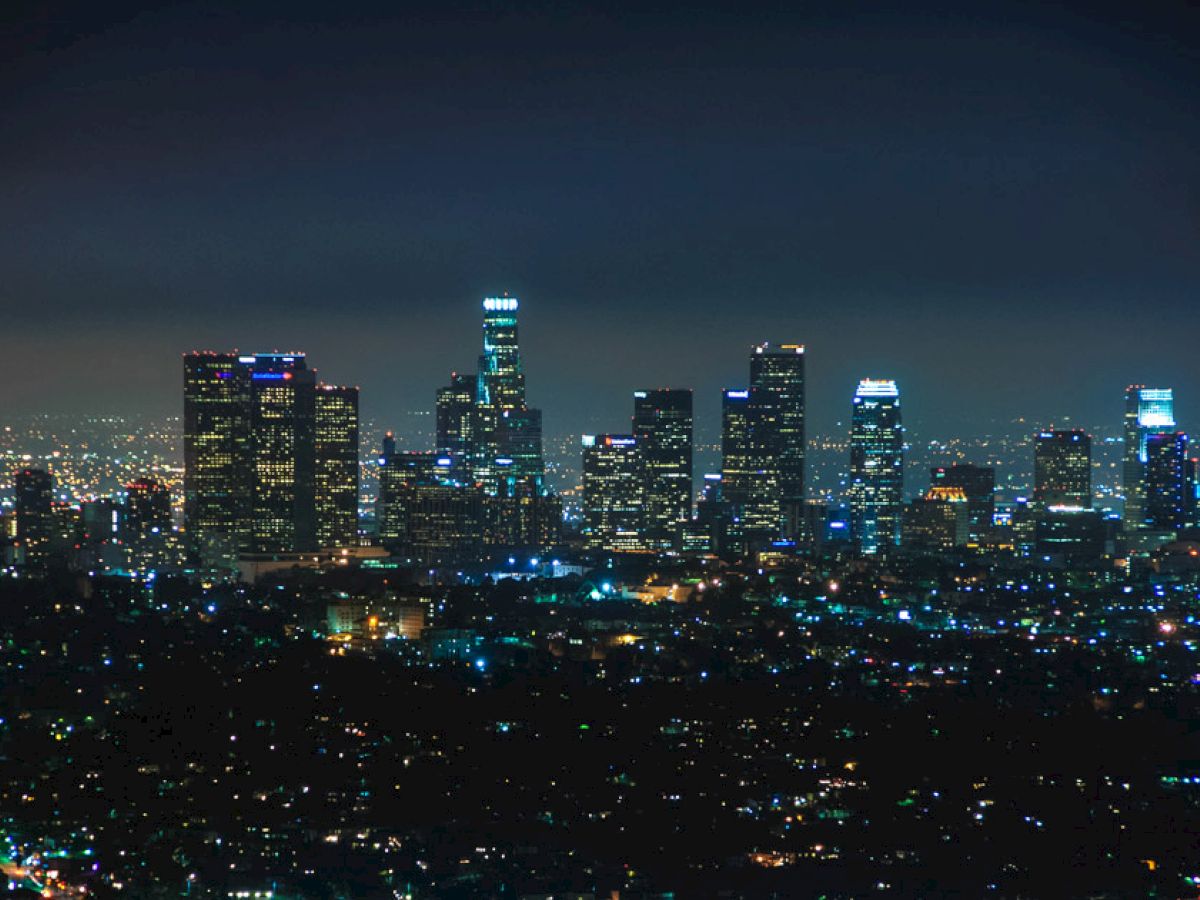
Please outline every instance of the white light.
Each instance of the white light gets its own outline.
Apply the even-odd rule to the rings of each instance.
[[[855,397],[898,397],[898,388],[894,380],[884,380],[864,379],[859,382]]]

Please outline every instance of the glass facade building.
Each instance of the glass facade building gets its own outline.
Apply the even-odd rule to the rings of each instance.
[[[583,538],[587,547],[614,551],[640,551],[644,549],[645,507],[646,481],[641,441],[633,435],[584,435],[582,440],[583,508]]]
[[[1124,525],[1126,529],[1134,530],[1147,526],[1147,440],[1154,434],[1172,434],[1175,430],[1173,390],[1131,385],[1126,390],[1125,398],[1123,471]]]
[[[1035,438],[1035,475],[1034,500],[1041,508],[1092,509],[1091,474],[1091,438],[1085,431],[1078,429],[1066,430],[1050,430],[1039,432]]]
[[[647,542],[656,548],[667,549],[679,546],[684,526],[691,520],[693,469],[693,392],[689,389],[648,389],[634,392],[633,436],[637,438],[641,446],[646,480],[645,495],[645,529]]]
[[[904,444],[899,392],[895,380],[863,379],[859,384],[853,399],[850,444],[850,467],[848,491],[852,536],[862,552],[871,554],[883,551],[899,543],[901,535],[904,465]]]
[[[805,424],[805,349],[803,345],[763,343],[755,346],[750,357],[750,386],[761,408],[760,426],[777,470],[779,496],[785,510],[789,510],[784,521],[795,523],[799,518],[799,509],[805,498],[806,431]],[[790,527],[788,537],[795,537],[795,529]]]

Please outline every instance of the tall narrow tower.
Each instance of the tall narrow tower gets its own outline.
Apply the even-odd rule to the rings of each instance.
[[[757,393],[763,437],[777,466],[779,496],[783,509],[787,535],[794,538],[799,515],[805,496],[806,431],[805,426],[805,347],[795,343],[775,345],[764,343],[754,346],[750,359],[750,388]]]
[[[898,388],[894,380],[863,379],[859,384],[853,401],[852,414],[849,498],[853,535],[863,553],[877,553],[899,543],[903,493],[903,432]]]
[[[1173,405],[1173,390],[1148,388],[1141,385],[1131,385],[1125,391],[1123,474],[1124,502],[1123,524],[1126,530],[1135,530],[1146,526],[1147,510],[1147,441],[1152,435],[1173,433],[1175,429]]]
[[[476,385],[476,423],[478,432],[474,442],[474,468],[476,477],[490,494],[507,494],[519,483],[534,482],[540,491],[544,475],[541,412],[526,406],[525,381],[518,343],[517,311],[520,305],[516,297],[502,296],[484,298],[483,351],[480,357]]]
[[[658,549],[668,549],[679,544],[683,527],[691,518],[691,500],[693,469],[693,392],[689,389],[648,389],[634,392],[633,434],[640,442],[646,479],[645,510],[644,517],[648,543]]]

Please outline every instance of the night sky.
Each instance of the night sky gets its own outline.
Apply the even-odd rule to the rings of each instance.
[[[530,402],[544,408],[547,434],[627,428],[635,387],[694,386],[707,432],[715,429],[720,387],[745,384],[749,344],[765,339],[808,344],[812,429],[821,432],[844,420],[859,376],[899,378],[908,423],[929,437],[982,432],[994,418],[1119,425],[1122,388],[1132,380],[1176,388],[1182,425],[1200,427],[1196,314],[1200,300],[1200,11],[1147,3],[1075,12],[1045,4],[778,4],[772,5],[396,4],[324,3],[167,5],[7,3],[0,10],[0,413],[179,413],[182,404],[179,354],[190,349],[305,349],[326,380],[362,386],[364,413],[385,423],[431,403],[452,369],[473,370],[480,343],[480,297],[506,290],[520,297]]]

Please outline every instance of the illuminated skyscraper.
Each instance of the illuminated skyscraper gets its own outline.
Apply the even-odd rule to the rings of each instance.
[[[321,384],[317,387],[315,403],[315,499],[318,547],[347,547],[357,544],[358,526],[359,465],[359,391],[357,387],[343,387]]]
[[[983,467],[970,464],[956,464],[948,467],[939,467],[931,469],[931,488],[960,488],[967,502],[968,530],[969,539],[977,541],[991,533],[995,509],[995,469],[988,467]]]
[[[18,557],[26,566],[37,567],[45,564],[55,523],[52,511],[52,479],[48,471],[32,468],[22,468],[15,471],[15,537],[19,550]]]
[[[251,450],[251,356],[200,352],[184,356],[184,520],[189,546],[204,559],[230,561],[249,540],[254,477],[253,457]]]
[[[314,370],[309,369],[303,353],[275,353],[236,355],[200,352],[184,356],[185,525],[191,546],[206,564],[228,566],[238,552],[285,553],[314,550],[318,544],[317,483],[317,388]],[[323,472],[326,510],[331,516],[325,535],[346,534],[349,529],[346,518],[350,476],[347,466],[351,444],[357,457],[357,401],[345,389],[335,388],[323,392],[324,431],[321,451],[328,454]]]
[[[1066,430],[1051,430],[1039,432],[1035,439],[1035,477],[1034,500],[1043,509],[1055,508],[1088,509],[1092,508],[1091,475],[1091,439],[1087,433],[1079,429]]]
[[[452,373],[449,385],[438,389],[436,397],[436,449],[439,454],[469,457],[473,449],[477,380],[476,375]]]
[[[315,373],[307,367],[305,356],[297,353],[281,354],[254,354],[251,366],[251,440],[254,478],[251,508],[251,550],[260,553],[283,553],[313,550],[317,548],[315,494]]]
[[[903,491],[903,432],[898,388],[895,381],[864,379],[859,384],[853,401],[850,443],[850,477],[848,492],[853,536],[863,553],[877,553],[900,542]]]
[[[751,550],[763,547],[779,536],[781,524],[778,460],[774,454],[776,433],[771,420],[775,398],[767,392],[752,388],[741,390],[724,390],[722,409],[722,457],[721,498],[732,518],[731,538],[740,538],[743,549]]]
[[[949,550],[966,544],[969,539],[969,512],[967,495],[961,487],[933,485],[925,497],[913,499],[902,511],[902,543],[907,547],[928,552]]]
[[[165,485],[153,479],[147,478],[140,478],[126,485],[126,499],[124,523],[126,532],[133,538],[154,531],[165,532],[171,528],[171,516],[170,495]]]
[[[1178,531],[1188,525],[1191,500],[1188,495],[1189,484],[1188,471],[1188,436],[1183,432],[1169,433],[1157,432],[1146,437],[1144,524],[1151,528]]]
[[[1126,389],[1124,424],[1124,525],[1126,529],[1137,529],[1146,526],[1146,490],[1147,440],[1153,434],[1169,434],[1174,432],[1173,390],[1147,388],[1141,385],[1132,385]]]
[[[691,520],[693,440],[693,395],[690,389],[652,389],[634,391],[633,435],[639,440],[647,482],[645,498],[645,528],[647,541],[656,548],[665,549],[678,546],[684,525]]]
[[[476,476],[490,495],[500,493],[501,482],[533,481],[540,491],[544,475],[540,411],[526,407],[525,381],[518,343],[517,311],[520,304],[516,298],[504,296],[484,298],[483,352],[480,357],[476,385],[476,412],[473,448]]]
[[[763,438],[776,462],[780,499],[785,511],[785,521],[792,524],[787,529],[788,537],[795,537],[805,493],[806,432],[805,427],[805,348],[798,344],[773,345],[764,343],[754,347],[750,359],[750,388],[755,391],[762,409],[761,424]]]
[[[646,480],[642,450],[638,437],[630,435],[583,435],[583,490],[584,540],[588,547],[617,551],[639,551],[645,549],[644,522]]]

